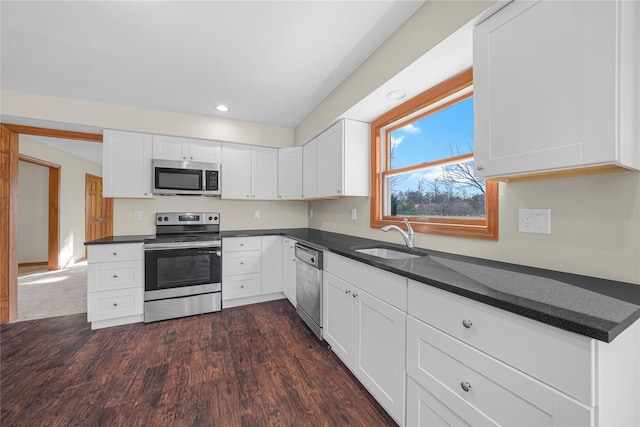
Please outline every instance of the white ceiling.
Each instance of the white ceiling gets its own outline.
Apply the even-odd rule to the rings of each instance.
[[[184,113],[220,117],[293,128],[328,95],[422,5],[423,1],[179,1],[160,2],[140,1],[121,2],[99,1],[74,2],[58,1],[4,1],[0,2],[1,26],[1,89]],[[227,104],[231,110],[226,113],[216,112],[215,104]]]

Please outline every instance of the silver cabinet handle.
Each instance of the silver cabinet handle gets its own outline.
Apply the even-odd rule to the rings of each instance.
[[[471,384],[468,382],[463,382],[461,383],[461,387],[465,392],[469,392],[471,388]]]
[[[468,329],[471,328],[472,324],[473,324],[471,320],[465,319],[462,321],[462,325],[466,328]]]

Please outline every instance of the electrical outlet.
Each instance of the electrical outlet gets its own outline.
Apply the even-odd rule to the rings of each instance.
[[[254,217],[255,219],[259,219],[261,218],[261,214],[260,210],[255,210],[254,213]]]
[[[312,218],[314,217],[314,211],[315,210],[311,209],[309,211],[309,217]]]
[[[519,209],[519,232],[532,233],[551,234],[550,227],[550,209]]]
[[[354,221],[358,220],[357,219],[357,209],[351,209],[351,219]]]
[[[136,209],[133,213],[133,217],[134,221],[142,221],[142,212],[137,210]]]

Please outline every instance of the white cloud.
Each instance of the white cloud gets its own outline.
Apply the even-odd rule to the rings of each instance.
[[[406,133],[415,134],[423,133],[422,132],[422,130],[418,127],[417,127],[412,124],[409,124],[405,126],[400,129]]]
[[[391,140],[391,148],[394,148],[401,144],[405,137],[406,136],[395,137],[397,138],[392,137]]]

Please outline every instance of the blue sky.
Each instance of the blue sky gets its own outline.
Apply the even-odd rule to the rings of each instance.
[[[392,141],[395,145],[394,153],[391,163],[392,169],[418,164],[469,152],[469,145],[473,146],[473,97],[446,109],[421,119],[409,125],[394,131],[391,134]],[[451,146],[454,151],[452,155]]]

